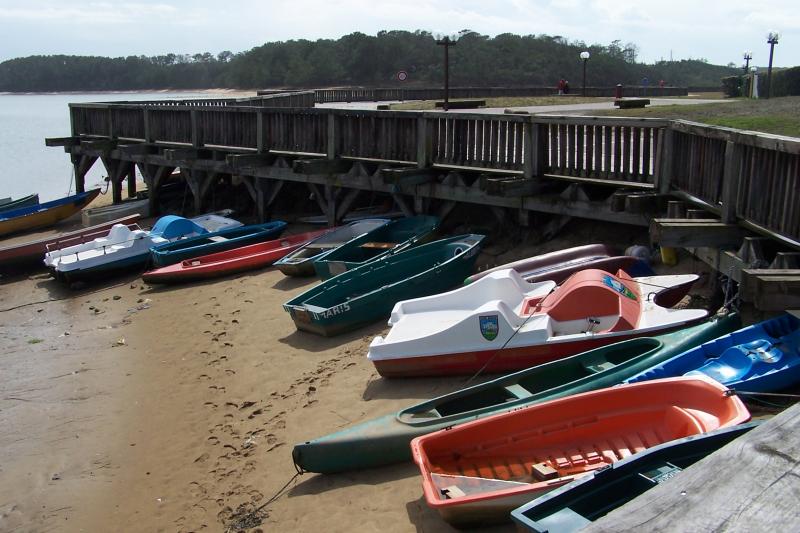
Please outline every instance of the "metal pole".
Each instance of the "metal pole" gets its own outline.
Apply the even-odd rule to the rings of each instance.
[[[444,111],[449,111],[449,52],[450,42],[449,38],[444,38],[444,47],[445,79],[445,86],[444,103],[443,107]]]
[[[772,69],[773,55],[775,42],[770,42],[770,51],[768,67],[767,80],[767,86],[766,91],[765,98],[769,99],[771,95],[771,85]]]
[[[586,77],[587,59],[583,59],[583,85],[582,96],[586,98]]]

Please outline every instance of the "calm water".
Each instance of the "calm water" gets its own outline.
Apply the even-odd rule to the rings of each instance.
[[[74,193],[73,171],[69,156],[60,147],[46,148],[45,137],[64,137],[70,135],[68,106],[69,102],[107,101],[217,97],[218,95],[191,93],[160,93],[119,93],[16,95],[0,94],[0,197],[18,197],[37,192],[42,202],[65,196],[70,189]],[[86,179],[86,189],[102,183],[106,172],[99,160],[92,168]]]

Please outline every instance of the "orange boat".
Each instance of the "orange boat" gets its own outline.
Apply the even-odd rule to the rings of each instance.
[[[585,474],[661,443],[747,422],[751,416],[740,399],[727,393],[728,388],[709,378],[702,376],[672,378],[619,386],[580,394],[539,404],[523,409],[486,418],[416,438],[411,443],[412,454],[422,473],[424,493],[429,506],[438,510],[446,521],[457,527],[470,527],[510,521],[510,511],[547,491],[565,484]]]

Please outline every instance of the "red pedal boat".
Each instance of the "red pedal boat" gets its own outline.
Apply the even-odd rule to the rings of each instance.
[[[325,229],[288,236],[270,241],[245,246],[222,252],[207,255],[191,259],[149,271],[143,274],[142,279],[148,283],[179,283],[207,279],[250,270],[266,267],[315,238],[336,228]]]
[[[548,491],[572,481],[578,477],[661,443],[743,423],[751,417],[742,401],[713,379],[702,376],[672,378],[639,383],[639,388],[624,385],[575,395],[463,424],[414,439],[411,444],[412,454],[422,473],[424,494],[429,506],[438,510],[444,519],[457,527],[470,527],[510,521],[510,511]]]

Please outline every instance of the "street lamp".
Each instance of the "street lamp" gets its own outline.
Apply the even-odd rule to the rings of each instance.
[[[461,35],[460,33],[446,33],[437,31],[433,33],[433,36],[437,45],[443,46],[444,50],[444,67],[445,71],[444,82],[444,99],[443,110],[448,112],[449,108],[449,47],[454,46]]]
[[[580,53],[580,57],[583,61],[583,87],[582,92],[583,97],[586,97],[586,72],[587,62],[590,57],[590,53],[588,51],[584,51]]]
[[[772,30],[768,32],[767,41],[770,45],[770,51],[768,67],[767,78],[767,85],[765,93],[765,98],[770,98],[771,92],[771,87],[772,67],[774,47],[778,42],[780,36],[778,31]]]
[[[746,75],[747,74],[749,70],[749,65],[750,61],[752,58],[752,52],[750,51],[744,51],[743,53],[743,57],[746,62],[743,68],[743,69]]]

